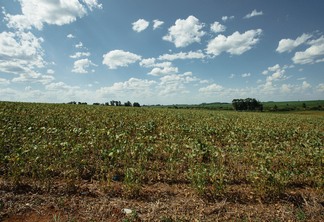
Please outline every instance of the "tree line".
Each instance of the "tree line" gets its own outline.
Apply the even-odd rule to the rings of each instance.
[[[136,107],[141,107],[141,105],[137,102],[131,103],[133,102],[128,101],[123,103],[120,101],[111,100],[110,102],[100,103],[95,103],[91,104],[94,105],[111,106],[119,106]],[[89,105],[85,102],[81,102],[72,101],[67,103],[67,104],[80,105]]]
[[[256,100],[255,98],[248,98],[244,99],[233,99],[232,101],[232,105],[234,109],[234,110],[239,111],[263,111],[263,106],[261,102]]]

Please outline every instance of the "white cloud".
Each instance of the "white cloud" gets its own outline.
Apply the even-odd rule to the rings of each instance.
[[[156,66],[155,65],[155,63],[156,59],[154,58],[147,58],[149,59],[144,59],[140,62],[140,66],[148,68]]]
[[[159,95],[164,96],[173,95],[178,94],[176,95],[182,94],[186,94],[190,92],[186,87],[186,84],[188,84],[192,82],[200,81],[199,79],[193,76],[191,72],[187,72],[183,74],[177,74],[167,75],[160,78],[160,81],[158,89],[159,89]]]
[[[272,74],[273,75],[267,77],[266,81],[269,82],[276,81],[282,79],[286,79],[287,77],[283,74],[285,74],[285,70],[280,70],[282,69],[278,70]]]
[[[317,91],[321,93],[324,93],[324,83],[320,83],[316,88]]]
[[[276,51],[280,53],[287,52],[287,51],[290,52],[297,47],[304,43],[312,37],[312,35],[306,34],[304,33],[295,40],[289,39],[282,39],[280,40],[277,48]]]
[[[231,35],[227,37],[223,35],[219,35],[213,39],[209,42],[206,50],[208,54],[212,54],[212,55],[216,56],[224,52],[230,53],[232,55],[240,55],[249,50],[256,44],[259,42],[260,35],[262,34],[262,30],[261,29],[257,29],[255,30],[251,30],[244,32],[246,33],[240,34],[239,32],[235,32]]]
[[[272,82],[275,81],[285,80],[289,78],[285,75],[287,69],[291,67],[286,65],[282,67],[278,64],[275,65],[270,67],[269,67],[261,73],[264,75],[269,75],[266,79],[266,88],[272,88],[273,86]]]
[[[295,64],[309,64],[313,63],[324,62],[324,57],[323,59],[324,53],[324,36],[321,36],[321,37],[315,40],[313,40],[308,43],[311,46],[304,51],[302,51],[296,52],[293,58],[292,59]]]
[[[223,25],[216,21],[212,24],[211,24],[210,28],[212,32],[216,33],[223,32],[226,30],[226,26]]]
[[[104,98],[107,98],[107,96],[118,96],[118,98],[124,97],[128,100],[135,99],[139,99],[143,100],[146,97],[150,97],[153,95],[152,88],[156,83],[155,81],[151,80],[142,79],[134,78],[130,78],[130,79],[124,82],[119,82],[115,83],[111,86],[105,87],[103,87],[97,90],[96,93],[97,94]]]
[[[309,82],[303,81],[304,82],[300,85],[285,84],[281,85],[280,90],[283,93],[287,94],[291,93],[292,95],[292,93],[296,94],[301,92],[305,93],[304,92],[312,88],[311,84],[307,83]]]
[[[173,54],[166,54],[159,56],[158,60],[166,60],[171,61],[179,59],[202,59],[206,57],[206,55],[200,50],[194,52],[192,51],[185,53],[187,52],[181,52]]]
[[[268,75],[269,71],[267,70],[265,70],[261,73],[264,75]]]
[[[154,58],[147,58],[149,59],[144,59],[140,62],[140,66],[147,68],[154,68],[148,73],[149,75],[158,76],[174,74],[178,73],[178,68],[173,66],[171,62],[166,62],[156,63],[156,59]]]
[[[91,12],[93,9],[94,8],[102,9],[103,8],[101,3],[100,5],[97,0],[82,0],[87,6],[90,10]]]
[[[15,61],[19,60],[23,64],[28,65],[29,68],[34,67],[43,67],[44,63],[42,56],[43,56],[43,50],[41,44],[44,40],[40,38],[35,37],[31,32],[18,32],[14,33],[10,32],[2,32],[0,35],[0,57],[1,61]]]
[[[186,19],[185,20],[181,19],[176,20],[175,25],[171,26],[168,30],[169,32],[165,37],[164,35],[163,40],[168,41],[174,43],[177,48],[181,47],[185,47],[191,44],[197,42],[198,44],[201,40],[202,36],[204,36],[205,32],[201,30],[204,26],[204,24],[200,22],[197,18],[191,15]]]
[[[149,25],[149,22],[143,19],[140,19],[136,21],[137,22],[132,23],[132,29],[137,32],[141,32],[145,30]]]
[[[153,30],[154,30],[160,27],[164,24],[164,22],[159,20],[153,20]]]
[[[57,83],[52,83],[45,86],[45,89],[48,90],[54,91],[61,90],[73,90],[81,88],[77,86],[72,86],[65,84],[67,83],[61,82],[55,82]]]
[[[55,78],[51,75],[42,75],[38,73],[34,72],[30,72],[32,73],[23,73],[16,77],[11,80],[14,83],[40,83],[44,85],[48,84],[55,80]]]
[[[0,78],[0,85],[9,85],[10,83],[10,81],[6,79],[2,78]]]
[[[236,17],[234,16],[222,16],[222,20],[225,22],[229,20],[232,20]]]
[[[280,65],[278,64],[275,65],[271,67],[268,67],[268,71],[274,72],[280,70]]]
[[[85,59],[81,59],[74,62],[74,66],[72,72],[77,73],[88,73],[89,71],[87,69],[92,66],[98,66],[92,62],[92,61],[87,58]]]
[[[74,48],[79,48],[79,49],[83,48],[83,44],[84,43],[80,42],[74,46],[76,47]]]
[[[235,74],[230,74],[229,78],[232,79],[235,77]]]
[[[258,12],[255,8],[253,11],[245,16],[243,17],[246,19],[247,19],[257,16],[263,15],[263,12],[261,11]]]
[[[97,0],[82,0],[81,2],[77,0],[62,0],[58,1],[38,0],[19,0],[21,7],[22,14],[13,15],[9,14],[5,14],[5,18],[8,22],[7,26],[11,28],[24,29],[30,29],[34,27],[40,30],[42,29],[44,24],[57,25],[63,25],[71,23],[75,21],[78,17],[80,18],[87,14],[87,10],[86,6],[92,11],[93,8],[102,8],[102,5],[97,3]]]
[[[24,74],[28,73],[31,74],[36,72],[35,69],[44,67],[45,63],[43,59],[43,55],[44,53],[41,45],[44,40],[40,38],[35,37],[31,32],[15,32],[17,33],[9,32],[2,32],[0,35],[0,71],[2,72],[14,74]]]
[[[302,86],[301,85],[302,90],[306,90],[311,88],[311,84],[307,83],[309,82],[303,81]]]
[[[115,69],[118,67],[126,67],[130,64],[134,63],[141,59],[141,56],[134,54],[133,53],[121,50],[113,50],[103,55],[103,61],[102,63],[108,66],[109,69]]]
[[[67,37],[67,38],[72,39],[76,37],[72,34],[68,34]]]
[[[55,73],[56,72],[52,69],[47,69],[47,74],[50,74],[51,75]]]
[[[89,52],[77,52],[73,55],[70,55],[70,58],[76,59],[82,57],[88,57],[92,54]]]
[[[216,84],[211,84],[211,85],[199,89],[199,92],[203,93],[208,94],[216,93],[221,91],[224,90],[224,87],[220,85]]]
[[[245,73],[241,75],[243,78],[250,77],[251,75],[251,73]]]
[[[155,68],[153,68],[151,72],[147,73],[150,75],[157,76],[165,75],[169,75],[178,73],[178,69],[177,67],[173,67],[171,63],[170,62],[166,62],[162,63],[154,64]]]
[[[294,87],[290,84],[283,84],[281,87],[281,92],[285,93],[289,93],[292,92],[293,88]]]

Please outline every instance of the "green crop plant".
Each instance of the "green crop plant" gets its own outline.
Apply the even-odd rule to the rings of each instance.
[[[0,102],[0,176],[17,184],[28,181],[50,189],[51,181],[59,180],[67,184],[76,185],[83,181],[98,181],[108,187],[119,182],[125,195],[132,196],[138,195],[142,186],[158,182],[190,184],[201,195],[226,195],[227,188],[233,185],[243,185],[252,188],[255,196],[275,198],[296,187],[309,187],[323,190],[324,142],[324,118],[320,115],[308,115],[241,112],[173,109],[94,106],[78,106],[58,104],[36,104]]]

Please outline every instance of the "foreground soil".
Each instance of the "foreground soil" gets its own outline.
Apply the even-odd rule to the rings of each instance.
[[[187,184],[173,184],[159,183],[143,186],[135,196],[125,196],[121,188],[121,184],[117,182],[112,183],[108,189],[97,183],[82,181],[79,185],[71,187],[59,183],[51,185],[51,190],[46,190],[25,184],[14,186],[1,180],[0,187],[0,221],[10,222],[15,221],[37,222],[48,221],[162,221],[324,221],[324,199],[323,192],[308,188],[300,188],[288,191],[281,197],[268,199],[264,198],[256,198],[252,190],[244,185],[231,185],[223,195],[215,198],[197,196],[196,192]],[[131,213],[126,214],[124,209],[130,209]]]

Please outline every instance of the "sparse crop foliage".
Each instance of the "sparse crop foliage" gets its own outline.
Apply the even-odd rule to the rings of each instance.
[[[0,175],[13,183],[21,183],[27,180],[43,185],[49,189],[53,180],[65,181],[69,188],[81,181],[100,181],[108,187],[113,183],[122,183],[122,194],[131,197],[139,195],[141,186],[158,182],[190,184],[200,195],[215,198],[226,195],[228,188],[233,185],[243,185],[251,188],[255,196],[266,197],[277,197],[296,186],[309,187],[323,189],[324,180],[323,176],[324,152],[323,146],[324,130],[324,119],[320,116],[311,116],[258,113],[219,112],[202,110],[183,110],[152,108],[140,108],[101,106],[87,106],[5,103],[0,103]]]

